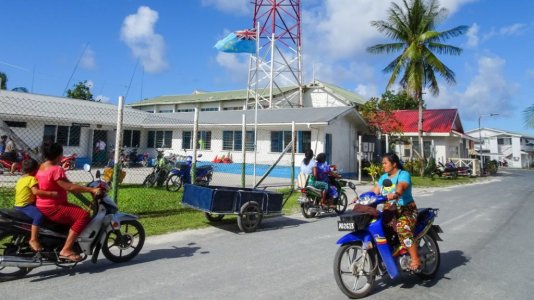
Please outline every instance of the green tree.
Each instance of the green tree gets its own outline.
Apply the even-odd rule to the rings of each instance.
[[[90,89],[87,85],[87,81],[83,81],[78,83],[73,86],[73,89],[68,89],[67,92],[67,97],[77,99],[95,101],[93,97],[93,95],[90,91]]]
[[[405,90],[402,90],[397,93],[388,90],[381,96],[380,105],[383,109],[388,109],[393,111],[396,110],[413,110],[418,109],[419,104],[417,100],[409,95]],[[424,102],[422,107],[425,108]]]
[[[376,45],[367,48],[368,52],[375,54],[402,52],[384,68],[384,72],[391,74],[386,90],[390,89],[400,76],[399,84],[418,102],[419,116],[418,126],[419,136],[420,152],[424,161],[422,134],[423,130],[423,89],[426,88],[435,96],[439,94],[439,87],[436,74],[440,75],[450,84],[455,83],[455,73],[439,60],[435,53],[440,54],[459,55],[463,52],[461,48],[442,43],[449,39],[466,33],[468,26],[460,26],[444,31],[436,31],[436,25],[447,17],[447,9],[440,8],[438,0],[403,0],[402,7],[395,3],[391,3],[387,20],[374,21],[370,24],[387,37],[396,42]]]
[[[25,87],[15,87],[17,88],[13,88],[12,91],[27,93],[29,93],[29,90]]]
[[[533,105],[524,110],[525,127],[534,128],[534,105]]]
[[[0,89],[4,89],[3,90],[7,89],[7,75],[5,73],[1,72],[0,73]]]

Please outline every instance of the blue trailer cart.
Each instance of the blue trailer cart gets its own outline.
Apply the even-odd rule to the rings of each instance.
[[[185,184],[182,204],[197,210],[203,211],[209,221],[216,222],[223,219],[224,215],[232,214],[237,215],[237,222],[240,230],[247,233],[255,231],[261,222],[264,215],[271,215],[280,214],[283,206],[283,195],[280,193],[264,190],[245,188],[214,186],[202,186]]]

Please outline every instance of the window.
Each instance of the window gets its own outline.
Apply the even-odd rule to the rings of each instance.
[[[198,149],[203,150],[210,150],[211,148],[211,131],[199,131],[197,137],[197,145]],[[192,131],[183,131],[182,140],[182,149],[192,149],[192,145],[193,137]]]
[[[148,131],[147,148],[171,148],[172,144],[172,131]],[[132,134],[132,142],[134,139],[135,134]]]
[[[404,157],[411,157],[411,149],[409,148],[404,148]]]
[[[166,109],[162,110],[159,110],[159,113],[171,113],[174,111],[171,109]]]
[[[242,151],[242,131],[223,131],[223,150]],[[254,131],[246,131],[245,140],[245,151],[254,151]]]
[[[498,138],[498,145],[511,145],[511,138]]]
[[[243,107],[239,106],[240,107],[226,107],[222,109],[226,111],[231,110],[243,110]]]
[[[136,130],[124,130],[123,133],[123,142],[124,146],[129,147],[139,147],[140,143],[140,131]]]
[[[297,152],[300,153],[304,153],[305,150],[310,149],[311,149],[311,131],[298,131],[297,134],[297,142],[298,140],[297,147]]]
[[[81,128],[80,126],[63,126],[49,125],[45,125],[43,137],[43,141],[49,141],[56,142],[64,146],[79,146],[80,142]]]
[[[10,121],[3,121],[5,122],[7,126],[11,127],[26,128],[27,124],[26,122]]]
[[[291,141],[291,131],[272,131],[271,134],[271,152],[282,152],[285,148]]]
[[[219,111],[218,107],[209,107],[205,108],[201,108],[200,112],[201,111]]]
[[[176,112],[194,112],[194,109],[177,109]]]

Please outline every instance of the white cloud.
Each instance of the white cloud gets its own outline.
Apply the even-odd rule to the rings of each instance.
[[[252,5],[250,0],[202,0],[201,3],[205,6],[212,6],[219,10],[227,13],[231,13],[240,15],[244,15],[251,14],[253,5]]]
[[[146,71],[152,73],[157,73],[165,70],[168,66],[165,56],[165,42],[162,35],[155,33],[155,26],[159,17],[158,12],[153,10],[146,6],[140,6],[136,14],[129,15],[125,18],[121,30],[121,39],[126,43],[133,53],[134,57],[138,58]]]
[[[516,23],[514,24],[496,29],[497,28],[492,28],[490,32],[485,34],[483,38],[485,40],[492,39],[490,38],[497,37],[502,37],[518,35],[522,34],[525,28],[527,27],[526,24]]]
[[[378,97],[379,95],[377,88],[374,84],[367,84],[369,85],[363,84],[358,84],[355,90],[355,92],[361,96],[365,99],[369,99],[372,97]]]
[[[242,54],[237,54],[225,53],[221,52],[217,54],[216,59],[217,63],[228,71],[231,81],[247,84],[248,73],[249,61],[249,56]]]
[[[474,23],[468,30],[466,34],[468,39],[467,44],[467,46],[473,48],[478,46],[479,42],[478,31],[479,33],[479,27],[477,23]]]
[[[88,46],[83,55],[81,58],[80,63],[81,66],[86,69],[94,69],[96,66],[95,54],[93,50]]]
[[[507,116],[511,115],[514,108],[514,95],[518,88],[518,84],[506,80],[503,69],[506,63],[504,59],[497,57],[491,57],[485,56],[478,59],[478,72],[463,92],[451,92],[446,88],[442,88],[439,97],[427,99],[429,108],[443,108],[452,107],[459,108],[465,119],[472,120],[481,114],[498,113],[503,116]]]
[[[98,96],[94,97],[95,101],[101,102],[104,103],[109,103],[110,101],[110,97],[102,95],[96,95]]]

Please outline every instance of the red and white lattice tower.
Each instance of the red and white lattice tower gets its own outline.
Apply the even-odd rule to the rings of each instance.
[[[248,80],[248,87],[247,108],[254,108],[256,104],[260,108],[303,107],[302,92],[302,55],[301,32],[301,0],[254,0],[253,24],[258,31],[258,49],[256,54],[251,56]]]

